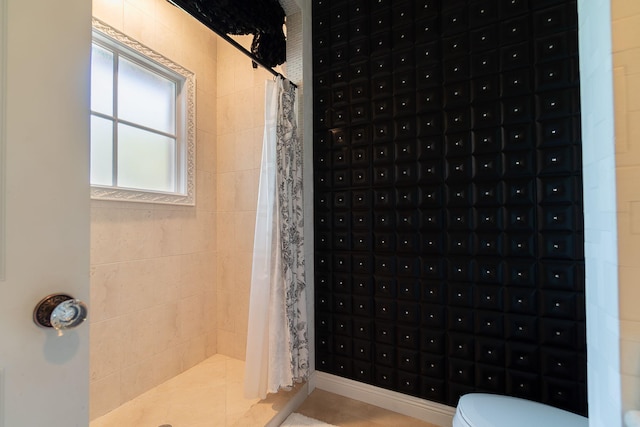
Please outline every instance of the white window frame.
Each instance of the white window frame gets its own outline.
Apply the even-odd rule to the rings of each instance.
[[[169,193],[147,190],[122,188],[114,186],[91,185],[91,198],[96,199],[195,206],[196,141],[195,106],[195,77],[194,73],[177,64],[164,56],[138,42],[94,17],[92,21],[93,33],[93,40],[101,45],[107,45],[109,49],[124,53],[129,58],[133,57],[138,63],[145,64],[152,69],[168,70],[182,79],[176,100],[177,135],[176,146],[176,192]]]

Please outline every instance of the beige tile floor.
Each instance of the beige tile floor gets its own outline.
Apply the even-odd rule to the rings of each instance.
[[[435,425],[355,400],[347,398],[319,389],[315,389],[295,412],[341,427],[376,427],[391,426],[414,427],[438,427]]]
[[[277,411],[273,407],[278,405],[258,405],[259,399],[244,399],[243,391],[244,362],[222,355],[215,355],[183,373],[128,402],[111,412],[92,421],[89,427],[155,427],[166,425],[177,427],[221,427],[263,425],[270,420]]]
[[[215,355],[183,373],[128,402],[111,412],[92,421],[89,427],[156,427],[169,425],[175,427],[261,427],[268,423],[300,388],[267,396],[266,400],[244,399],[242,390],[243,386],[244,362],[222,355]],[[420,427],[437,427],[427,423],[351,399],[320,390],[314,390],[296,411],[310,417],[342,427],[374,427],[389,426]]]

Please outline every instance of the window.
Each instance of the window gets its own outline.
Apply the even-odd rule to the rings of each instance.
[[[195,76],[187,70],[94,18],[93,31],[91,86],[91,182],[93,198],[191,205],[195,204],[195,99]]]

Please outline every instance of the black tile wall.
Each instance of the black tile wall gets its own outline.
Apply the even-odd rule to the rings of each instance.
[[[316,366],[320,370],[377,386],[455,406],[460,395],[474,390],[529,398],[582,414],[587,412],[580,120],[576,0],[313,0],[315,255]]]

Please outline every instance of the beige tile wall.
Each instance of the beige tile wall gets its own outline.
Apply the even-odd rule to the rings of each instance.
[[[216,297],[217,258],[216,253],[217,200],[216,193],[216,58],[217,36],[183,12],[163,0],[93,0],[94,16],[190,70],[196,74],[197,142],[197,207],[179,207],[138,203],[91,201],[91,289],[90,328],[91,338],[90,359],[91,371],[90,398],[92,419],[105,413],[217,352]]]
[[[264,124],[264,105],[265,81],[274,77],[262,68],[253,69],[249,59],[226,42],[219,40],[217,54],[218,71],[217,125],[217,234],[218,260],[217,293],[217,351],[222,354],[244,360],[245,353],[254,231]],[[251,42],[251,36],[239,36],[234,39],[248,48]]]
[[[615,123],[616,149],[616,176],[618,216],[619,290],[620,340],[622,396],[622,410],[640,409],[640,285],[640,271],[639,263],[640,257],[640,191],[638,185],[640,181],[640,2],[629,0],[611,0]]]

